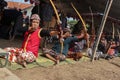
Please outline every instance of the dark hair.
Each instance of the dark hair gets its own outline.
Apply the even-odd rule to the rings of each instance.
[[[71,33],[71,30],[68,28],[64,28],[63,31],[64,33],[69,32]]]
[[[22,12],[25,14],[27,14],[27,11]]]
[[[4,10],[4,6],[5,7],[8,5],[6,1],[2,0],[0,0],[0,12]]]

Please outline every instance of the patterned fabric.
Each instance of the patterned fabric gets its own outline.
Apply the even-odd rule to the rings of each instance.
[[[40,19],[39,15],[35,14],[33,14],[30,19],[33,20],[33,19],[37,20],[41,20]]]
[[[77,52],[81,52],[84,48],[86,46],[83,46],[87,43],[85,42],[87,41],[83,40],[79,42],[75,42],[74,51]]]
[[[57,54],[54,50],[45,48],[43,48],[43,53],[45,54],[49,54],[54,57],[58,56],[57,55]]]
[[[55,58],[60,60],[61,61],[65,60],[66,58],[67,57],[63,54],[59,54],[55,52],[55,51],[51,49],[43,48],[43,52],[44,54],[48,54]]]
[[[24,61],[28,62],[32,62],[35,61],[36,58],[32,52],[28,51],[29,52],[24,52],[23,49],[17,48],[9,47],[4,49],[9,52],[8,60],[11,62],[17,62],[18,63]]]

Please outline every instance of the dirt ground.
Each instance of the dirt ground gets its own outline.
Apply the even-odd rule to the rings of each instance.
[[[98,61],[94,61],[93,63],[89,61],[85,62],[77,62],[73,64],[58,65],[49,67],[36,67],[31,69],[27,69],[13,70],[12,72],[18,76],[22,80],[120,80],[120,59],[119,57],[108,61],[109,60],[105,60],[101,59]],[[10,46],[16,47],[20,47],[21,46],[21,42],[23,42],[19,39],[16,39],[13,41],[6,40],[2,39],[0,39],[0,47],[3,48]]]

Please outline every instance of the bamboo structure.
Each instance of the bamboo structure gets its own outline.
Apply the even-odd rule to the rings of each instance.
[[[120,33],[118,29],[117,30],[117,31],[119,39],[120,41]]]
[[[107,3],[104,13],[101,23],[98,33],[98,37],[95,42],[95,44],[93,48],[93,52],[92,61],[93,62],[96,55],[96,53],[100,39],[105,25],[107,17],[112,5],[113,1],[114,0],[108,0]]]
[[[91,15],[92,27],[92,35],[94,36],[91,36],[90,43],[89,42],[89,47],[92,47],[94,42],[95,37],[95,33],[94,20],[93,13],[91,7],[89,7],[89,8]]]
[[[114,23],[112,23],[113,31],[112,35],[112,39],[116,38],[115,37],[114,34],[115,36],[115,30]]]

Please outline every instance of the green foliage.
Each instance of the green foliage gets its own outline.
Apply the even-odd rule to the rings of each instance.
[[[72,21],[68,21],[67,23],[71,30],[72,30],[74,26],[78,21],[76,20],[70,20]]]

